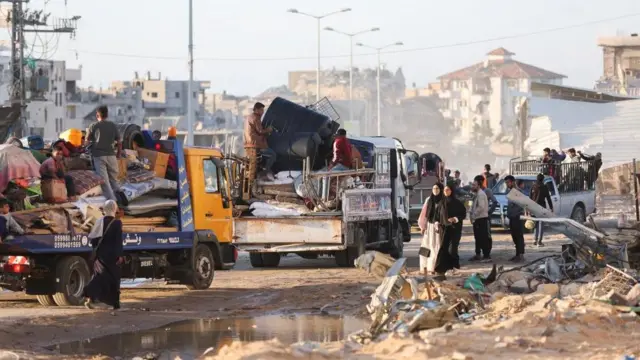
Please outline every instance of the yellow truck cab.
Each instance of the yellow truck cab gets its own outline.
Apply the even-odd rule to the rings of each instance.
[[[228,170],[223,160],[223,153],[218,148],[192,147],[184,147],[184,153],[186,169],[191,192],[194,225],[196,229],[207,229],[212,231],[220,245],[220,253],[216,263],[217,269],[227,269],[233,267],[238,251],[232,246],[233,226],[232,205]]]

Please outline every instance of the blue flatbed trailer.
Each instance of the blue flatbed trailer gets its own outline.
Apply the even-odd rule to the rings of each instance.
[[[194,290],[208,289],[213,281],[214,268],[220,268],[221,263],[220,254],[224,252],[211,230],[196,230],[194,226],[191,196],[182,144],[177,140],[153,141],[148,132],[143,132],[144,147],[156,150],[161,149],[175,155],[178,169],[177,179],[178,205],[178,226],[176,232],[151,232],[123,233],[123,247],[125,262],[122,266],[122,278],[135,278],[165,279],[169,282],[185,285]],[[36,295],[41,304],[47,306],[74,306],[81,305],[83,301],[82,290],[89,280],[92,272],[89,260],[92,250],[88,234],[75,233],[72,226],[69,234],[33,235],[24,235],[11,238],[0,244],[0,287],[14,291],[23,291],[30,295]],[[237,252],[232,250],[233,262],[237,257]]]

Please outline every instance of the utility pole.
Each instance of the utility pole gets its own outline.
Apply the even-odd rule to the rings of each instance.
[[[188,54],[189,80],[187,90],[188,94],[187,103],[187,145],[193,146],[194,136],[194,127],[192,101],[193,103],[193,72],[194,74],[193,65],[194,62],[193,57],[193,0],[189,0],[189,27],[188,31],[189,35]]]
[[[12,71],[11,102],[12,106],[20,106],[20,122],[13,129],[14,136],[19,137],[25,136],[27,128],[25,112],[27,101],[27,92],[25,68],[24,48],[26,47],[25,33],[53,33],[57,34],[68,33],[73,37],[77,28],[77,22],[81,16],[74,16],[70,18],[54,18],[51,25],[49,25],[49,18],[51,14],[38,10],[24,9],[24,3],[28,3],[28,0],[0,0],[0,2],[8,3],[12,3],[12,9],[7,20],[11,23],[11,65]]]
[[[377,55],[377,75],[376,79],[377,95],[377,136],[381,136],[381,125],[382,121],[381,114],[381,97],[380,72],[382,64],[381,61],[381,51],[387,48],[395,46],[400,46],[405,45],[401,42],[397,42],[380,47],[373,47],[366,45],[362,43],[358,43],[355,45],[371,49],[376,51]]]

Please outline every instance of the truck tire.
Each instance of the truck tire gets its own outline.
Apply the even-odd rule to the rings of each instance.
[[[342,251],[336,252],[335,256],[336,264],[340,267],[355,267],[355,260],[366,252],[366,243],[364,231],[363,229],[358,229],[356,236],[355,244]]]
[[[264,267],[273,268],[275,268],[279,266],[279,264],[281,257],[279,253],[270,252],[268,253],[263,253],[261,254],[262,258],[262,262]]]
[[[36,297],[40,305],[47,307],[57,306],[55,305],[57,305],[55,301],[54,300],[53,295],[37,295]]]
[[[573,209],[572,211],[571,218],[572,219],[582,224],[587,221],[586,220],[586,216],[584,207],[580,204],[576,204]]]
[[[262,257],[262,253],[252,252],[249,254],[250,258],[250,262],[253,268],[263,268],[264,266],[263,260]]]
[[[58,280],[59,292],[53,295],[53,299],[58,306],[79,306],[83,304],[84,300],[83,292],[84,288],[89,282],[91,277],[91,273],[87,264],[84,258],[76,256],[65,257],[58,261],[56,268],[56,276]]]
[[[214,276],[215,263],[212,251],[207,245],[201,243],[196,248],[193,261],[192,277],[191,282],[186,286],[190,290],[206,290],[211,286]]]

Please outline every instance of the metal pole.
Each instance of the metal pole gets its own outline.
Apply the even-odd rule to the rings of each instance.
[[[192,103],[193,99],[193,54],[193,0],[189,0],[189,39],[188,52],[189,80],[187,90],[188,94],[187,95],[187,145],[193,145],[194,136],[193,131],[194,126],[193,115]]]
[[[638,183],[636,159],[634,157],[633,162],[633,179],[634,187],[635,199],[635,203],[636,221],[640,221],[640,206],[638,196]]]
[[[320,81],[321,61],[320,55],[321,51],[321,19],[319,16],[317,19],[317,59],[316,82],[316,102],[320,101]]]
[[[381,49],[378,49],[377,52],[378,61],[377,72],[377,135],[381,137],[381,96],[380,75],[380,70],[381,64],[380,55]]]
[[[353,39],[353,35],[349,35],[350,41],[350,52],[349,85],[349,120],[352,121],[354,120],[353,107]]]

